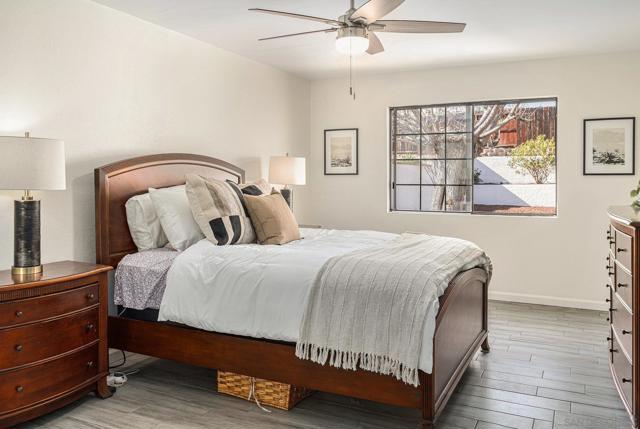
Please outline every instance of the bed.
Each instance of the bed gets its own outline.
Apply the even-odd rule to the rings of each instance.
[[[220,333],[168,322],[158,322],[151,318],[133,316],[133,312],[110,316],[108,330],[110,347],[214,369],[233,372],[305,387],[311,389],[399,406],[420,409],[425,427],[429,427],[437,418],[478,349],[488,352],[487,308],[488,280],[484,269],[474,268],[458,273],[440,298],[432,347],[432,372],[419,371],[420,385],[415,387],[391,377],[362,370],[350,371],[299,359],[295,355],[295,342],[275,340]],[[183,184],[186,172],[240,183],[244,182],[244,170],[229,163],[206,156],[187,154],[161,154],[135,158],[114,163],[95,169],[96,223],[96,262],[116,267],[124,257],[138,252],[129,233],[124,206],[127,200],[133,196],[144,193],[151,187],[159,188]]]

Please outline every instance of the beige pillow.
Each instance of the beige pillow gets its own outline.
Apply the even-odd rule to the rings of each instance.
[[[279,192],[274,192],[270,195],[266,196],[256,196],[244,195],[246,206],[260,244],[266,245],[273,244],[283,244],[300,239],[300,235],[297,222],[291,210],[282,196]]]
[[[195,174],[186,174],[186,193],[193,216],[205,237],[214,244],[225,245],[251,243],[255,241],[255,234],[249,218],[243,206],[242,193],[237,184],[227,181],[222,181],[211,178],[205,178]]]
[[[135,244],[139,251],[149,250],[165,246],[169,242],[162,228],[159,217],[149,193],[147,193],[135,196],[129,199],[125,205],[126,216],[131,236]]]

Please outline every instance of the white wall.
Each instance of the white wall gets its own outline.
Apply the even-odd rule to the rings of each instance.
[[[493,298],[592,308],[604,308],[606,275],[605,268],[606,245],[605,230],[608,221],[605,211],[608,205],[629,203],[628,192],[635,184],[637,177],[587,177],[582,175],[582,119],[592,117],[640,116],[640,52],[611,55],[476,66],[361,77],[356,74],[355,87],[357,98],[354,102],[348,95],[347,75],[342,79],[312,82],[311,89],[310,155],[308,162],[308,186],[297,189],[302,222],[340,228],[365,228],[399,232],[408,230],[461,237],[476,242],[486,250],[493,260],[495,272],[491,287]],[[388,106],[397,106],[546,96],[558,96],[558,214],[557,218],[491,216],[443,214],[387,213]],[[323,129],[359,127],[360,174],[356,176],[323,176]]]
[[[285,73],[86,0],[20,0],[0,2],[0,135],[20,135],[27,129],[35,136],[61,138],[67,143],[67,191],[37,192],[42,201],[42,257],[44,262],[65,259],[93,261],[95,257],[93,168],[110,162],[144,154],[181,151],[216,156],[246,168],[248,179],[259,177],[266,170],[268,155],[288,153],[304,156],[308,143],[309,83]],[[13,215],[12,201],[20,192],[0,192],[0,270],[12,265]]]

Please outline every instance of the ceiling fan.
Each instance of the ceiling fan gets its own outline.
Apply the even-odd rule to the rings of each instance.
[[[280,11],[257,8],[248,9],[251,11],[319,22],[330,26],[330,28],[263,38],[258,41],[262,41],[318,33],[337,33],[336,42],[336,48],[339,52],[347,54],[357,54],[365,52],[372,55],[383,52],[384,48],[380,40],[375,33],[380,32],[403,33],[458,33],[463,31],[466,23],[408,20],[380,20],[385,16],[402,4],[405,0],[370,0],[358,8],[354,8],[354,0],[350,0],[350,8],[342,15],[336,19],[329,19],[312,16]]]

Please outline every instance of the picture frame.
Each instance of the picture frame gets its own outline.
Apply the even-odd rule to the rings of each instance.
[[[635,117],[615,117],[613,118],[604,118],[584,119],[583,124],[583,175],[635,175]]]
[[[328,129],[324,130],[324,175],[358,175],[358,128],[346,128],[344,129]]]

